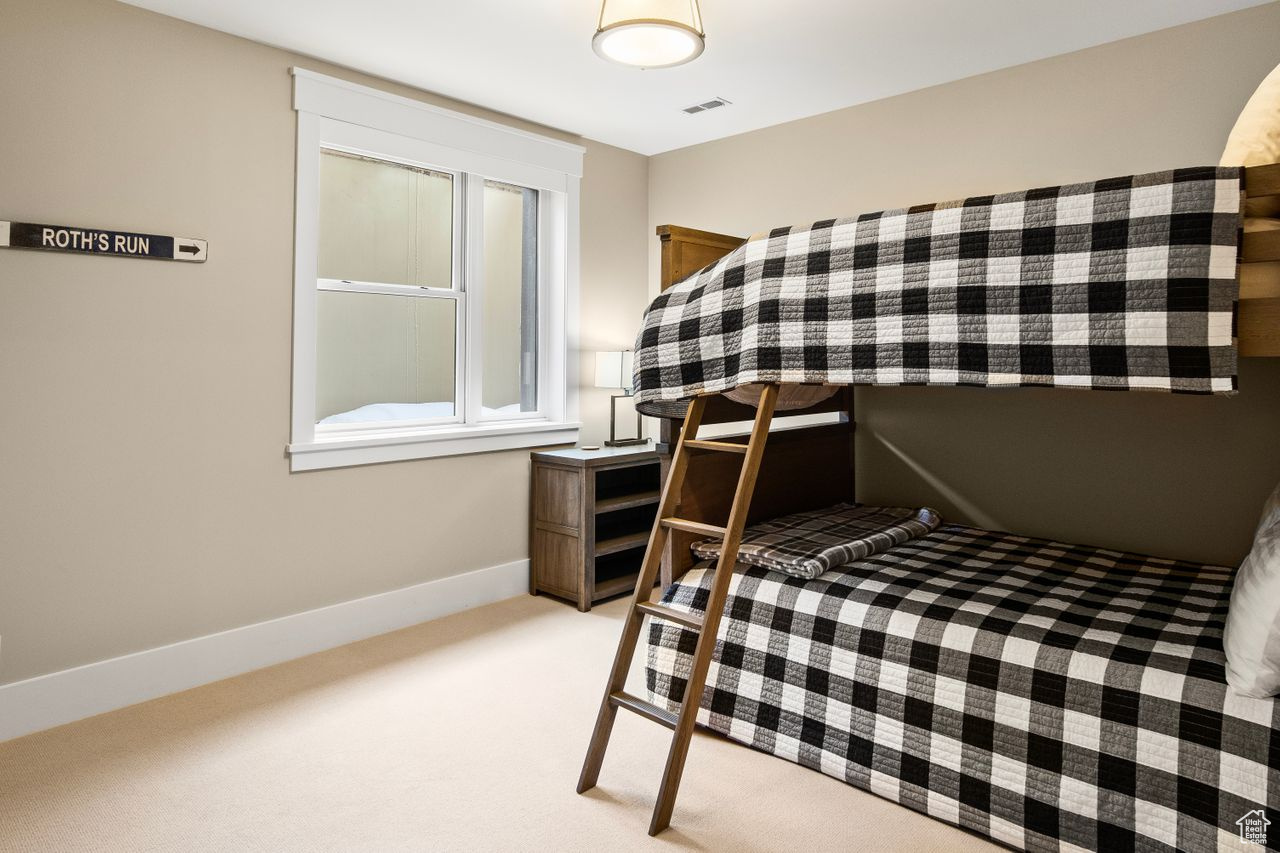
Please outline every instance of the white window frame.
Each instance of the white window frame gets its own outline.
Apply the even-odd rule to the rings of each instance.
[[[576,442],[579,430],[576,363],[579,252],[579,189],[584,148],[294,67],[294,107],[298,117],[296,190],[292,420],[288,450],[292,471],[299,471]],[[459,309],[457,407],[453,417],[428,420],[318,426],[315,422],[317,293],[323,289],[454,299]],[[319,171],[321,149],[334,149],[453,174],[455,206],[467,220],[465,228],[456,228],[452,290],[388,284],[320,280],[316,272],[319,228]],[[485,415],[480,396],[482,320],[478,298],[482,283],[482,193],[485,178],[538,191],[538,411],[506,416]]]

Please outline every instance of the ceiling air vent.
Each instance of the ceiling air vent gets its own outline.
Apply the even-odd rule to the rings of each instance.
[[[688,114],[696,114],[705,111],[719,108],[730,104],[731,102],[723,98],[717,97],[704,102],[684,108],[682,111]]]

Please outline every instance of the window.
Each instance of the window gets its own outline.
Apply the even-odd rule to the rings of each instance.
[[[460,324],[465,320],[455,252],[455,186],[462,185],[464,177],[322,147],[320,156],[319,239],[317,250],[316,421],[323,432],[355,425],[405,421],[459,423],[458,402],[463,399]]]
[[[292,468],[300,470],[576,441],[576,401],[568,356],[576,326],[577,194],[582,148],[295,69],[295,104],[299,120],[296,236]]]

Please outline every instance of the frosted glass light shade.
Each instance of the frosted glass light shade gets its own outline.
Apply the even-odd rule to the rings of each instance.
[[[629,351],[604,351],[596,353],[596,364],[595,387],[610,388],[627,390],[631,388],[633,367],[633,353]]]
[[[697,0],[603,0],[598,28],[592,42],[594,51],[603,58],[622,64],[644,68],[665,68],[686,63],[700,55],[705,47],[701,18]]]

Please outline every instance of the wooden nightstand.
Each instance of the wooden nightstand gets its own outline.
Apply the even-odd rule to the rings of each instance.
[[[530,593],[546,593],[575,602],[581,611],[589,611],[593,603],[633,590],[661,496],[659,456],[651,445],[588,451],[576,448],[532,453],[530,552],[531,556]]]

